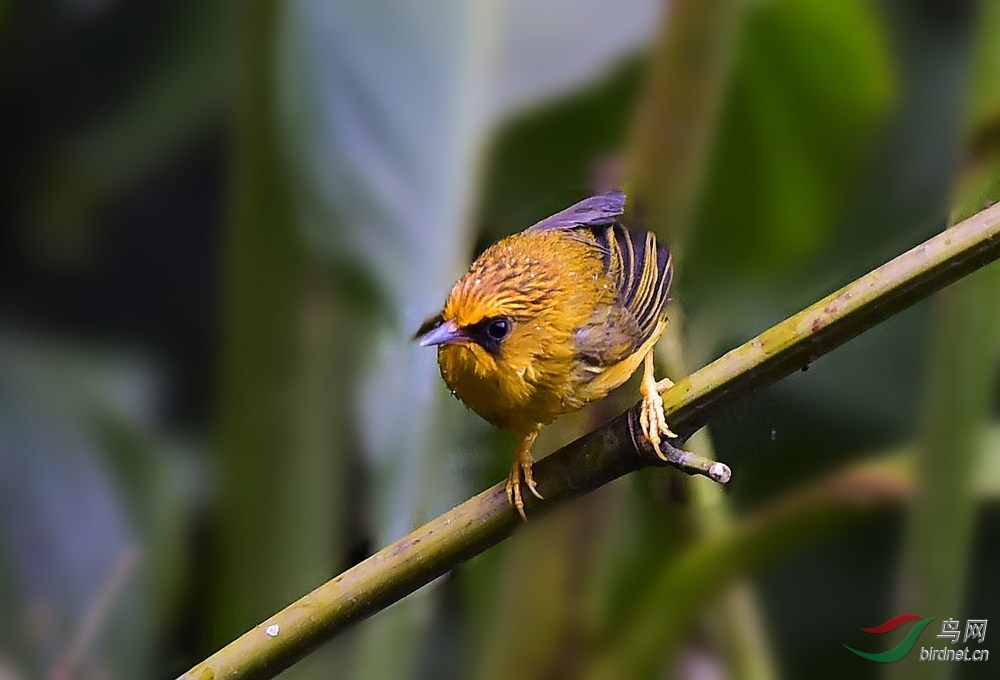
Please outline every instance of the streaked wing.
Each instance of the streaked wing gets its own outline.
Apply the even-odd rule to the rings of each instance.
[[[602,251],[608,276],[616,283],[618,293],[617,304],[629,312],[636,323],[640,337],[636,343],[641,345],[655,329],[662,315],[667,301],[672,275],[672,262],[669,250],[657,242],[654,233],[646,231],[630,231],[617,224],[600,231],[595,230],[594,234]]]
[[[614,303],[595,310],[595,317],[577,333],[576,344],[583,364],[598,372],[623,360],[638,351],[658,328],[664,312],[672,276],[671,257],[668,248],[657,243],[653,233],[639,230],[631,231],[616,222],[624,212],[625,196],[622,191],[612,191],[590,197],[530,227],[527,231],[561,230],[578,233],[581,239],[601,252],[606,275],[615,286],[617,293]]]
[[[577,344],[582,360],[596,369],[613,365],[634,353],[656,332],[663,317],[672,276],[672,264],[669,250],[657,242],[653,233],[644,231],[630,231],[616,223],[605,228],[591,229],[594,245],[601,250],[607,276],[614,283],[617,293],[614,303],[602,309],[597,309],[591,323],[577,333]]]

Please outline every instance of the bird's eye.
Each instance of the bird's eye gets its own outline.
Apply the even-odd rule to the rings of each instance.
[[[511,329],[511,324],[506,318],[500,318],[492,321],[487,328],[487,333],[491,339],[498,341],[503,340],[509,333]]]
[[[484,349],[493,354],[499,353],[502,342],[510,335],[513,325],[510,318],[499,316],[484,319],[468,328],[468,333],[471,338]]]
[[[487,332],[491,338],[498,341],[503,339],[510,333],[511,325],[508,319],[500,318],[491,322],[487,328]]]

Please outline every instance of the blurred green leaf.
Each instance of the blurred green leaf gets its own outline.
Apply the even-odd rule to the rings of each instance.
[[[99,594],[122,561],[138,551],[139,568],[127,571],[121,589],[111,599],[91,645],[81,650],[78,671],[86,676],[99,668],[125,678],[147,675],[152,665],[159,624],[166,620],[182,577],[180,531],[191,496],[184,488],[182,461],[162,444],[155,444],[150,427],[150,382],[137,367],[69,353],[52,346],[38,346],[6,339],[0,342],[0,506],[0,598],[4,620],[0,628],[0,645],[21,664],[29,677],[44,677],[69,655],[88,616],[94,616]],[[130,433],[127,445],[122,433]]]
[[[613,166],[621,160],[616,157],[623,145],[643,73],[637,59],[627,60],[586,88],[542,108],[516,116],[500,128],[492,143],[488,159],[479,216],[482,226],[479,243],[483,247],[501,237],[522,229],[578,200],[592,190],[603,165]]]
[[[888,56],[872,5],[862,0],[776,0],[754,4],[749,8],[702,201],[688,267],[706,278],[742,279],[807,259],[825,244],[833,219],[849,190],[863,150],[891,99],[893,83]]]
[[[221,115],[226,95],[226,52],[229,35],[224,26],[224,13],[220,4],[188,0],[171,4],[159,35],[142,65],[143,72],[136,82],[95,121],[55,148],[44,150],[38,170],[37,195],[33,196],[33,227],[26,235],[43,255],[72,261],[93,247],[93,219],[98,211],[175,158]]]
[[[649,585],[647,595],[635,608],[615,637],[599,652],[586,677],[596,679],[619,677],[642,678],[659,676],[663,658],[680,644],[706,606],[726,592],[729,585],[768,566],[775,565],[785,556],[883,510],[910,502],[915,494],[916,445],[909,445],[873,456],[795,490],[757,510],[720,533],[692,545]],[[993,473],[997,463],[984,458],[977,463],[976,479],[980,479],[977,497],[996,501],[1000,490],[1000,478]],[[994,427],[984,435],[984,445],[996,451],[1000,429]]]
[[[974,45],[969,92],[971,96],[967,118],[969,130],[975,131],[982,126],[997,127],[1000,123],[1000,78],[1000,4],[993,2],[979,2],[978,7],[978,26],[979,36]]]
[[[610,494],[602,493],[569,512],[560,512],[519,534],[519,539],[502,555],[506,563],[492,583],[488,625],[473,667],[464,675],[481,680],[501,680],[512,677],[547,678],[569,658],[579,656],[589,634],[584,597],[586,584],[591,578],[598,538],[610,518],[603,517],[604,502]]]

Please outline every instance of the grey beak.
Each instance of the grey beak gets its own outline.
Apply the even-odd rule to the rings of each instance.
[[[449,320],[434,328],[419,337],[419,345],[425,347],[434,345],[451,344],[465,340],[466,336],[454,321]]]

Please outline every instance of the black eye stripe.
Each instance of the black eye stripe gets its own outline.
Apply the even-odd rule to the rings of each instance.
[[[512,329],[513,325],[510,319],[506,317],[488,317],[468,327],[469,336],[478,344],[492,354],[499,353],[501,343],[508,337]]]

